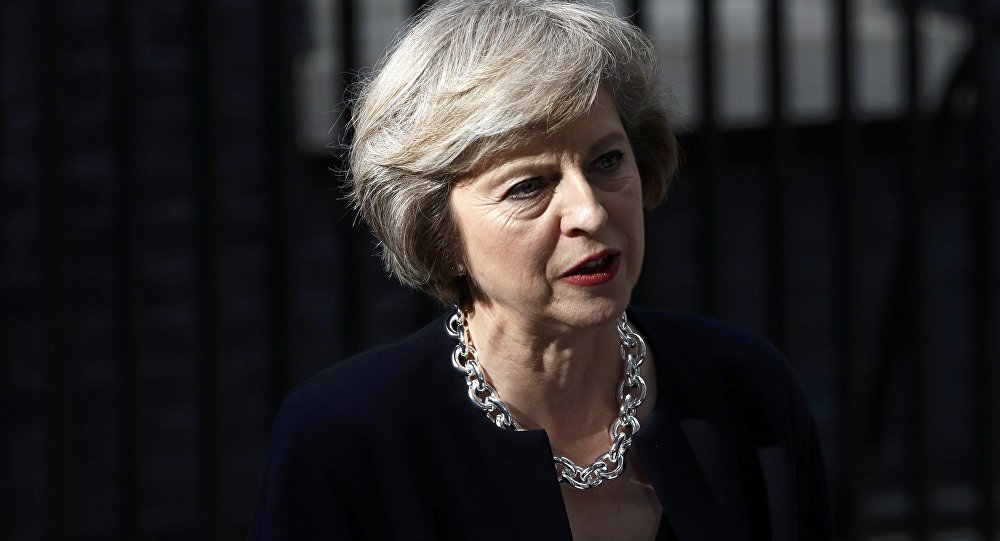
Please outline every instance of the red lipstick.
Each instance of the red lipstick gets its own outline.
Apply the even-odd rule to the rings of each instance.
[[[583,286],[591,286],[605,283],[613,279],[619,270],[621,258],[619,253],[610,251],[604,251],[584,259],[560,278],[565,281],[574,285]]]

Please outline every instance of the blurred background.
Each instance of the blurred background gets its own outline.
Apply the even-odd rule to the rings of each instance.
[[[407,0],[7,0],[0,4],[0,220],[0,539],[240,539],[246,536],[271,421],[289,387],[352,352],[407,335],[440,312],[433,302],[394,283],[372,257],[374,241],[343,204],[333,143],[344,142],[342,94],[356,74],[373,66],[400,23],[421,4]],[[1000,153],[1000,1],[991,0],[636,0],[615,5],[653,36],[683,151],[683,168],[667,203],[647,217],[647,260],[635,303],[715,315],[750,328],[781,347],[799,374],[821,429],[840,540],[1000,540],[1000,386],[998,261]]]

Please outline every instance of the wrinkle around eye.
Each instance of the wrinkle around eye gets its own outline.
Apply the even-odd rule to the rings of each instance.
[[[538,190],[530,196],[518,198],[505,198],[498,207],[504,215],[516,220],[523,220],[535,218],[543,214],[548,206],[548,202],[552,199],[552,191],[550,185]]]
[[[625,157],[624,153],[622,151],[616,150],[607,153],[598,158],[597,162],[603,171],[612,171],[618,168],[624,163]],[[612,163],[605,163],[609,161]]]
[[[517,210],[513,211],[496,209],[487,216],[489,223],[498,225],[502,230],[514,227],[519,218]]]
[[[517,201],[525,201],[533,199],[541,195],[541,193],[549,187],[548,182],[540,178],[528,178],[515,183],[504,195],[505,198]],[[522,191],[526,188],[531,188],[530,192]]]
[[[588,168],[589,173],[593,174],[604,175],[612,174],[622,169],[622,167],[627,165],[627,161],[629,157],[623,150],[617,149],[603,153],[591,162]]]

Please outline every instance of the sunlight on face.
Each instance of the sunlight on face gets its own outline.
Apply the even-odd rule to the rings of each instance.
[[[473,284],[475,311],[486,310],[513,324],[543,324],[580,329],[613,321],[626,307],[640,271],[644,249],[641,182],[635,159],[612,97],[602,90],[589,113],[554,135],[538,139],[518,149],[498,156],[488,167],[460,181],[451,193],[451,211],[459,230],[464,261]]]

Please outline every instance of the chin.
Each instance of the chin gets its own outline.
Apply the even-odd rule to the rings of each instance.
[[[565,320],[570,326],[583,329],[590,328],[595,328],[610,324],[614,324],[629,305],[629,296],[617,296],[592,298],[567,307],[569,313],[564,314]]]

